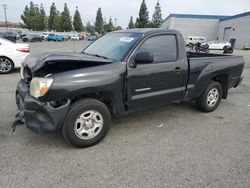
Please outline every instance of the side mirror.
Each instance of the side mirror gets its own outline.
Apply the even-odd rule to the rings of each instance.
[[[135,64],[146,64],[153,63],[154,59],[153,54],[151,52],[145,51],[141,51],[143,52],[139,52],[134,56],[134,60]]]

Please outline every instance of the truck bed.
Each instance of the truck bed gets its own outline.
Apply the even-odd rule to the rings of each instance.
[[[189,77],[187,83],[187,94],[184,99],[192,99],[196,98],[200,95],[200,91],[202,87],[202,85],[206,84],[204,80],[211,80],[211,77],[212,79],[214,74],[215,75],[219,73],[221,75],[226,75],[225,79],[227,80],[228,84],[228,88],[234,87],[237,83],[242,73],[242,72],[244,65],[244,60],[242,56],[238,56],[219,54],[212,54],[188,52],[187,55],[188,62],[189,66]]]
[[[211,57],[222,57],[229,56],[229,57],[233,55],[218,54],[206,53],[201,53],[191,52],[187,52],[187,56],[188,60],[190,58],[196,58]]]

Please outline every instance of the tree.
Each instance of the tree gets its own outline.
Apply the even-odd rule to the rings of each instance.
[[[84,29],[80,13],[78,10],[78,7],[77,7],[74,15],[74,19],[73,23],[74,29],[78,32],[82,32]]]
[[[55,30],[55,18],[59,15],[59,11],[57,10],[54,2],[53,2],[50,8],[50,13],[48,23],[48,29],[51,30]]]
[[[29,29],[29,30],[42,31],[45,29],[45,23],[46,15],[43,7],[41,4],[40,9],[37,4],[35,4],[31,1],[29,6],[25,6],[25,8],[22,15],[21,14],[21,19],[22,19],[25,25],[25,27]]]
[[[130,20],[128,27],[130,29],[136,28],[135,27],[135,25],[133,21],[133,17],[131,15]]]
[[[95,26],[95,30],[99,33],[103,33],[104,31],[104,21],[103,20],[101,8],[98,8],[96,16]]]
[[[42,28],[40,27],[42,26],[41,19],[40,11],[38,5],[36,5],[38,4],[34,5],[34,7],[31,7],[32,15],[33,15],[31,19],[32,29],[36,31],[39,30],[41,31]]]
[[[109,24],[106,22],[106,18],[104,16],[103,26],[104,24],[104,32],[108,32],[109,28]]]
[[[95,26],[91,25],[91,23],[89,22],[87,22],[86,29],[87,32],[92,34],[93,33],[95,32]]]
[[[156,3],[154,14],[153,12],[152,22],[152,26],[155,28],[160,28],[161,24],[162,24],[162,20],[161,7],[159,1],[160,0],[158,0],[157,5]]]
[[[62,27],[62,31],[67,31],[67,32],[72,30],[72,21],[69,10],[66,3],[64,5],[64,9],[62,13],[61,14],[61,22],[62,26],[60,27]]]
[[[44,22],[45,26],[45,30],[48,30],[48,22],[49,18],[50,17],[46,16]]]
[[[53,30],[61,32],[62,31],[64,31],[62,25],[62,18],[60,14],[59,14],[55,16],[53,21],[54,23],[54,27],[53,25],[54,29]]]
[[[39,25],[39,31],[44,31],[45,30],[47,26],[46,25],[46,14],[43,6],[41,3],[40,7],[40,11],[39,9],[40,14]]]
[[[121,30],[122,30],[124,29],[120,26],[118,26],[114,28],[114,31]]]
[[[139,18],[137,18],[135,24],[135,28],[139,28]]]
[[[112,19],[110,16],[109,23],[104,25],[105,26],[105,30],[106,32],[110,32],[114,30],[114,26],[112,20]]]
[[[139,14],[139,18],[137,18],[137,27],[142,28],[149,27],[150,25],[148,12],[147,7],[145,0],[143,0],[141,4]]]
[[[28,6],[26,5],[22,15],[21,14],[21,19],[22,19],[24,23],[27,28],[27,29],[31,29],[31,23],[30,16],[29,12],[30,14],[30,10]]]

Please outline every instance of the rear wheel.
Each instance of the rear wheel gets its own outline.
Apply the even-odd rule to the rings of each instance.
[[[0,74],[7,74],[13,71],[15,67],[14,68],[14,64],[13,61],[6,57],[0,57]]]
[[[228,49],[228,53],[231,54],[233,53],[233,49],[231,47]]]
[[[77,147],[87,147],[95,145],[103,139],[107,133],[110,127],[111,121],[111,116],[109,111],[105,104],[100,101],[93,99],[85,99],[76,102],[71,106],[64,125],[63,128],[63,133],[64,137],[68,142]]]
[[[213,111],[217,108],[221,101],[222,95],[222,88],[220,83],[218,82],[212,81],[202,94],[197,100],[196,102],[199,109],[204,112],[209,112]]]

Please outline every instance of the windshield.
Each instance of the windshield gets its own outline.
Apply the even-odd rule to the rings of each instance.
[[[113,32],[105,35],[94,42],[83,51],[83,53],[87,53],[86,54],[98,56],[118,61],[121,61],[125,56],[134,44],[140,39],[141,35],[142,34],[134,33],[117,33]]]

